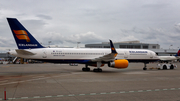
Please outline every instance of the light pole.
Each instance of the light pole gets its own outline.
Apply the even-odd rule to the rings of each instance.
[[[51,41],[48,41],[49,45],[49,49],[50,47],[50,45]]]
[[[77,48],[79,48],[79,46],[78,45],[82,42],[77,42]]]
[[[171,46],[172,46],[174,45],[170,45],[169,48],[169,50]]]

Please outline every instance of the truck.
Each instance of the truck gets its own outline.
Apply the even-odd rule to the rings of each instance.
[[[172,63],[167,63],[169,64],[165,63],[161,63],[163,64],[157,64],[157,69],[162,70],[173,69],[177,68],[177,65],[176,65]]]

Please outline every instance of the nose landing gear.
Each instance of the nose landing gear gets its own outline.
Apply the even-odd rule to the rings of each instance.
[[[146,66],[147,68],[146,64],[148,63],[144,63],[144,67],[143,70],[147,70],[147,69]]]

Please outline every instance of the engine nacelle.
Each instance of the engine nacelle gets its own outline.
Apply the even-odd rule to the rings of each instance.
[[[128,60],[124,59],[120,59],[122,60],[114,60],[114,62],[111,62],[107,65],[110,67],[117,68],[118,69],[122,69],[127,68],[129,64]]]

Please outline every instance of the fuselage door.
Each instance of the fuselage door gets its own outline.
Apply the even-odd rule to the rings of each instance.
[[[128,58],[128,51],[124,51],[124,58]]]

